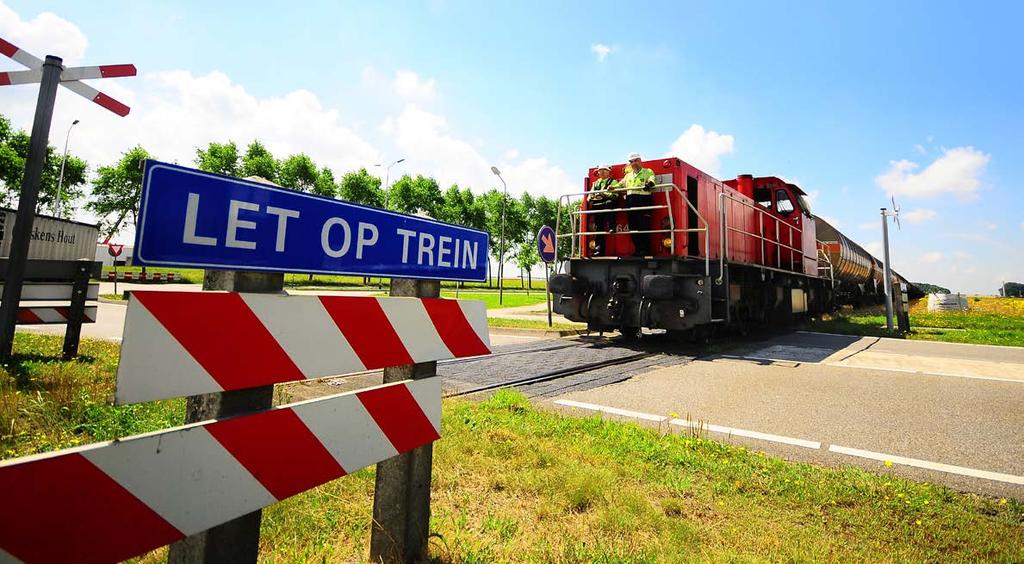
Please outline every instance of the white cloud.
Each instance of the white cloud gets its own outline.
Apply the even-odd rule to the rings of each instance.
[[[434,97],[436,84],[435,79],[421,79],[417,73],[410,71],[400,70],[396,72],[394,83],[394,88],[398,96],[404,100],[428,100]]]
[[[941,261],[943,257],[942,253],[937,251],[934,251],[925,253],[919,257],[919,261],[926,264],[930,264],[937,263]]]
[[[0,36],[20,48],[40,58],[50,54],[61,57],[65,66],[76,66],[82,61],[88,44],[87,38],[75,24],[50,12],[43,12],[28,20],[24,20],[12,9],[0,2]],[[3,66],[15,69],[24,69],[21,65],[3,57]],[[102,63],[118,63],[121,61],[102,61]]]
[[[701,125],[693,124],[672,143],[667,156],[676,156],[707,173],[716,176],[719,171],[721,157],[734,151],[734,136],[707,130]]]
[[[502,158],[506,161],[513,161],[518,158],[520,153],[518,149],[513,148],[504,152]]]
[[[960,259],[966,259],[971,257],[972,255],[971,254],[964,251],[954,251],[953,254],[954,257]]]
[[[599,63],[605,62],[607,56],[615,50],[614,48],[604,44],[600,43],[595,43],[590,46],[590,51],[595,54]]]
[[[915,144],[913,148],[914,148],[915,152],[916,152],[921,155],[926,155],[927,151],[923,145],[919,144]]]
[[[880,224],[877,222],[869,222],[867,223],[863,223],[858,225],[859,230],[872,231],[880,231]]]
[[[998,229],[998,225],[992,222],[987,221],[983,221],[982,223],[981,221],[982,226],[986,228],[987,230],[994,231]]]
[[[394,143],[408,161],[406,168],[434,176],[443,187],[454,183],[482,192],[491,187],[501,187],[501,183],[490,171],[491,164],[496,164],[508,185],[509,192],[518,195],[528,190],[533,195],[545,195],[553,197],[580,189],[563,169],[542,157],[527,158],[518,164],[511,164],[512,159],[504,159],[496,163],[488,159],[473,145],[453,134],[446,119],[442,116],[427,111],[410,102],[394,121]]]
[[[969,146],[951,149],[943,149],[943,154],[919,173],[913,173],[921,166],[908,160],[891,161],[889,170],[875,179],[877,184],[891,195],[926,198],[946,194],[952,194],[964,200],[973,199],[981,184],[980,178],[991,156]]]
[[[877,258],[883,256],[883,246],[881,241],[877,240],[876,241],[872,241],[864,245],[864,248],[871,254]]]
[[[1021,229],[1024,230],[1024,223],[1023,221],[1020,225]]]
[[[924,208],[918,208],[905,212],[899,212],[900,219],[912,224],[918,224],[935,219],[938,215],[936,211]]]
[[[316,95],[306,90],[297,90],[278,96],[258,98],[218,70],[202,76],[178,70],[152,73],[139,78],[103,85],[104,91],[130,105],[133,111],[125,118],[117,117],[72,94],[62,93],[57,103],[50,143],[63,142],[62,136],[72,119],[81,118],[82,122],[73,133],[71,150],[91,163],[93,168],[115,161],[125,151],[138,143],[161,160],[193,165],[196,147],[212,142],[236,141],[241,148],[258,138],[278,157],[300,152],[308,153],[315,161],[340,173],[372,164],[380,158],[374,147],[340,122],[338,110],[324,108]],[[11,109],[9,114],[16,126],[26,128],[31,124],[33,101],[22,95],[5,98],[0,92],[0,106]]]

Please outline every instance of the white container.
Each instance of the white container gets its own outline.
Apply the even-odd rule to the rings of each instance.
[[[939,311],[963,311],[967,310],[967,296],[960,294],[929,294],[928,299],[928,311],[932,312]]]
[[[77,260],[81,259],[94,260],[96,244],[99,234],[98,226],[84,223],[54,218],[48,216],[36,215],[33,224],[33,231],[30,239],[28,259],[65,260]],[[9,257],[17,211],[6,208],[0,208],[0,257],[5,258]]]

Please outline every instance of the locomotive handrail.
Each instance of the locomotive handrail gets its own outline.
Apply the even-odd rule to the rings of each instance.
[[[796,252],[803,258],[803,250],[793,247],[793,230],[800,232],[802,237],[803,229],[793,225],[773,215],[768,215],[769,219],[774,220],[776,225],[776,240],[764,237],[764,216],[768,214],[768,210],[762,207],[735,197],[724,191],[719,194],[720,232],[720,272],[715,284],[720,284],[724,281],[725,264],[729,247],[729,232],[734,231],[758,239],[761,247],[761,264],[765,266],[766,243],[776,244],[776,262],[781,265],[781,249],[785,248],[790,251],[790,270],[794,269]],[[725,203],[726,198],[758,212],[759,234],[751,233],[742,229],[729,226]],[[788,228],[789,240],[789,245],[781,241],[780,225],[784,225]]]
[[[597,213],[615,213],[622,211],[656,209],[668,208],[669,228],[652,230],[627,230],[614,232],[622,234],[641,234],[670,233],[670,253],[675,257],[675,233],[704,233],[704,250],[705,276],[710,276],[710,264],[709,251],[710,227],[709,223],[700,212],[689,200],[681,189],[673,183],[657,184],[652,191],[678,193],[687,206],[704,225],[703,227],[679,229],[675,228],[675,218],[672,212],[671,197],[666,197],[667,205],[613,208],[606,210],[585,210],[581,209],[573,210],[569,213],[570,227],[570,233],[560,234],[563,200],[568,208],[571,204],[570,198],[578,196],[584,199],[594,193],[590,191],[577,192],[559,195],[556,213],[556,239],[569,237],[571,246],[570,256],[576,256],[576,247],[577,239],[583,236],[607,235],[613,232],[593,232],[577,230],[577,221],[582,222],[582,216]],[[635,188],[618,188],[604,191],[604,193],[614,193],[627,192]]]

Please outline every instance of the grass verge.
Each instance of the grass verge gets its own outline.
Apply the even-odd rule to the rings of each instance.
[[[68,361],[61,360],[63,337],[19,332],[15,336],[13,360],[3,365],[0,377],[0,459],[42,452],[157,430],[183,423],[184,399],[117,407],[112,406],[119,343],[82,339],[79,359]]]
[[[1024,559],[1024,503],[957,493],[943,487],[874,474],[850,467],[835,469],[793,463],[713,441],[594,418],[565,417],[535,408],[516,392],[500,392],[484,403],[453,401],[444,403],[442,440],[435,444],[431,555],[439,561],[611,561],[748,560],[1019,561]],[[169,427],[183,420],[183,401],[177,400],[114,408],[110,405],[117,355],[117,344],[83,340],[81,360],[60,362],[60,337],[18,333],[15,360],[4,367],[0,389],[3,459]],[[265,562],[361,560],[367,553],[374,473],[368,468],[265,509],[260,549]],[[153,562],[165,559],[165,548],[141,558]]]
[[[1009,346],[1024,346],[1024,317],[1011,316],[997,313],[968,312],[936,312],[910,313],[911,332],[905,337],[914,340],[921,340]],[[889,336],[885,330],[886,319],[884,314],[866,313],[841,314],[829,320],[815,320],[810,325],[810,330],[834,333],[875,336]]]
[[[488,323],[489,327],[546,330],[554,330],[558,331],[583,329],[586,325],[554,321],[553,325],[549,327],[547,321],[488,317]],[[555,317],[556,321],[559,318]]]

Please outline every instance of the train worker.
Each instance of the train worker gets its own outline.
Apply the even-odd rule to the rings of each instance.
[[[640,209],[636,210],[632,208],[649,208],[654,205],[653,190],[656,184],[656,177],[651,169],[643,167],[640,154],[635,152],[628,155],[628,165],[622,181],[623,187],[627,189],[625,203],[628,213],[628,224],[635,250],[635,255],[642,256],[651,256],[651,243],[650,233],[634,233],[638,231],[651,231],[652,209]]]
[[[588,209],[602,212],[592,214],[592,231],[606,233],[613,231],[616,224],[616,212],[608,211],[618,208],[619,193],[615,191],[620,188],[619,182],[611,177],[611,167],[607,165],[600,165],[597,169],[598,179],[591,186],[588,198]],[[606,241],[606,234],[592,236],[589,245],[592,251],[592,256],[600,256],[605,253]]]

